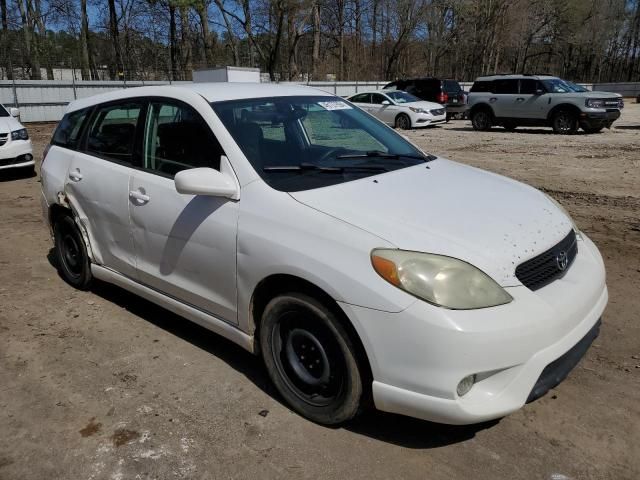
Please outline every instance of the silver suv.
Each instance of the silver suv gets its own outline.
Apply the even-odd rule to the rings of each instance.
[[[468,113],[475,130],[489,130],[492,126],[499,125],[508,130],[513,130],[519,126],[551,126],[556,134],[574,134],[579,127],[588,133],[597,133],[605,127],[609,128],[614,121],[620,117],[620,112],[624,105],[620,95],[606,92],[592,92],[556,77],[543,75],[494,75],[477,78],[473,85],[468,96]]]

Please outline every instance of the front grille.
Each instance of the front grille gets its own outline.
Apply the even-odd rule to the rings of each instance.
[[[0,134],[0,146],[2,146],[7,142],[8,138],[8,134]]]
[[[445,109],[443,108],[439,108],[441,109],[436,109],[430,110],[430,113],[435,116],[439,116],[444,114],[445,113]]]
[[[577,241],[575,232],[573,230],[561,241],[553,247],[539,255],[519,265],[516,269],[516,276],[522,284],[532,290],[536,290],[563,276],[570,267],[576,257],[578,249]]]

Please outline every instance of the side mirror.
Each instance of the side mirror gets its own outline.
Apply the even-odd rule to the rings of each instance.
[[[221,159],[221,171],[206,167],[183,170],[176,174],[174,180],[176,191],[182,194],[200,195],[227,198],[236,200],[239,199],[239,187],[234,175],[230,170],[230,166],[227,158],[223,156]]]
[[[20,110],[17,108],[10,108],[10,112],[9,112],[12,117],[14,117],[18,118],[20,114]]]
[[[381,104],[384,105],[391,105],[391,102],[388,100],[383,100]]]

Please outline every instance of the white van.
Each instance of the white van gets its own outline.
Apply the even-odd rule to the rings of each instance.
[[[305,87],[250,84],[195,84],[126,89],[72,102],[56,131],[42,165],[42,197],[47,219],[52,228],[60,274],[69,284],[85,289],[94,278],[119,285],[220,334],[263,358],[272,381],[293,410],[318,423],[335,424],[352,419],[370,398],[378,409],[445,423],[467,424],[505,416],[557,385],[577,363],[597,334],[607,299],[603,261],[595,245],[576,228],[568,214],[546,194],[515,181],[424,153],[389,127],[339,97]]]

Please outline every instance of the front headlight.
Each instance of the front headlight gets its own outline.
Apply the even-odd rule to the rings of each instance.
[[[569,213],[565,208],[565,207],[552,197],[546,193],[542,192],[562,213],[568,217],[572,225],[572,227],[578,239],[582,240],[582,236],[580,231],[575,223],[575,222]]]
[[[11,133],[11,139],[15,141],[16,140],[28,140],[29,137],[26,128],[24,128],[19,130],[13,131]]]
[[[464,261],[447,256],[394,249],[374,249],[370,255],[374,269],[380,276],[393,285],[415,296],[432,304],[452,309],[474,309],[490,307],[512,302],[512,297],[491,278],[479,269]]]
[[[421,108],[411,107],[409,107],[411,111],[413,111],[415,113],[427,113],[427,111]]]
[[[585,103],[586,107],[591,108],[604,108],[604,100],[600,99],[586,99]]]

